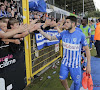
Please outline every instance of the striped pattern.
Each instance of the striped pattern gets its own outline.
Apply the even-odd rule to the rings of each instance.
[[[81,55],[81,45],[86,46],[87,44],[85,39],[85,35],[81,32],[80,32],[77,30],[72,33],[69,33],[69,31],[64,31],[60,33],[60,35],[55,36],[59,39],[57,40],[61,40],[62,38],[63,44],[63,57],[62,64],[64,64],[64,65],[69,67],[76,68],[80,67]]]

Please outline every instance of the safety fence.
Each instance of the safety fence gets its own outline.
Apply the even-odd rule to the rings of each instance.
[[[60,43],[49,46],[46,46],[42,49],[41,50],[37,50],[36,42],[35,37],[34,33],[33,35],[32,33],[30,36],[31,43],[30,41],[31,45],[31,60],[30,60],[32,65],[31,65],[30,69],[31,67],[31,73],[33,77],[35,75],[42,70],[47,66],[56,60],[60,57],[61,57],[60,52],[60,44],[58,44]]]
[[[28,86],[31,82],[31,80],[34,76],[35,75],[41,71],[46,67],[53,63],[55,61],[62,56],[62,45],[60,44],[55,44],[48,46],[46,46],[40,50],[37,49],[36,41],[35,38],[35,34],[31,33],[33,34],[31,34],[26,37],[25,37],[24,41],[25,45],[25,54],[26,70],[26,76],[27,84]],[[29,11],[28,0],[22,0],[23,18],[24,16],[23,21],[24,24],[27,23],[29,24]]]

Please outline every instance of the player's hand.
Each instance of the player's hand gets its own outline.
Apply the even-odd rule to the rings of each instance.
[[[87,64],[86,73],[89,74],[91,73],[91,68],[90,64]]]

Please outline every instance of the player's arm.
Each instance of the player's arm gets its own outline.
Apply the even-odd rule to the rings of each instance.
[[[85,38],[85,36],[86,35],[82,34],[81,39],[81,43],[86,53],[87,61],[87,68],[86,72],[90,74],[91,70],[90,59],[91,56],[89,48],[87,42]]]
[[[86,46],[84,46],[85,51],[86,51],[87,63],[87,69],[86,71],[89,75],[91,73],[91,69],[90,60],[91,55],[90,52],[88,45]]]
[[[95,29],[91,29],[91,31],[95,31]]]
[[[95,29],[91,29],[91,31],[95,31]]]
[[[37,30],[46,38],[51,41],[52,40],[58,40],[56,36],[51,36],[45,33],[43,30],[39,29]]]
[[[56,28],[59,33],[61,33],[62,32],[58,26],[57,28]]]
[[[65,17],[63,15],[63,20],[62,18],[60,26],[63,26],[63,24],[65,21]]]
[[[91,37],[91,33],[88,33],[88,36],[85,38],[90,38]]]
[[[41,24],[37,24],[33,27],[36,29],[32,31],[38,30],[45,38],[46,38],[51,41],[52,40],[58,40],[56,36],[51,36],[45,33],[41,28]],[[46,24],[45,24],[46,26],[48,25]]]
[[[87,35],[86,39],[91,37],[91,29],[89,27],[88,32],[88,37]]]

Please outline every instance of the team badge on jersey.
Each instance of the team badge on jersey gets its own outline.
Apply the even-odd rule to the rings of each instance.
[[[73,38],[73,42],[76,42],[77,40],[77,38]]]

